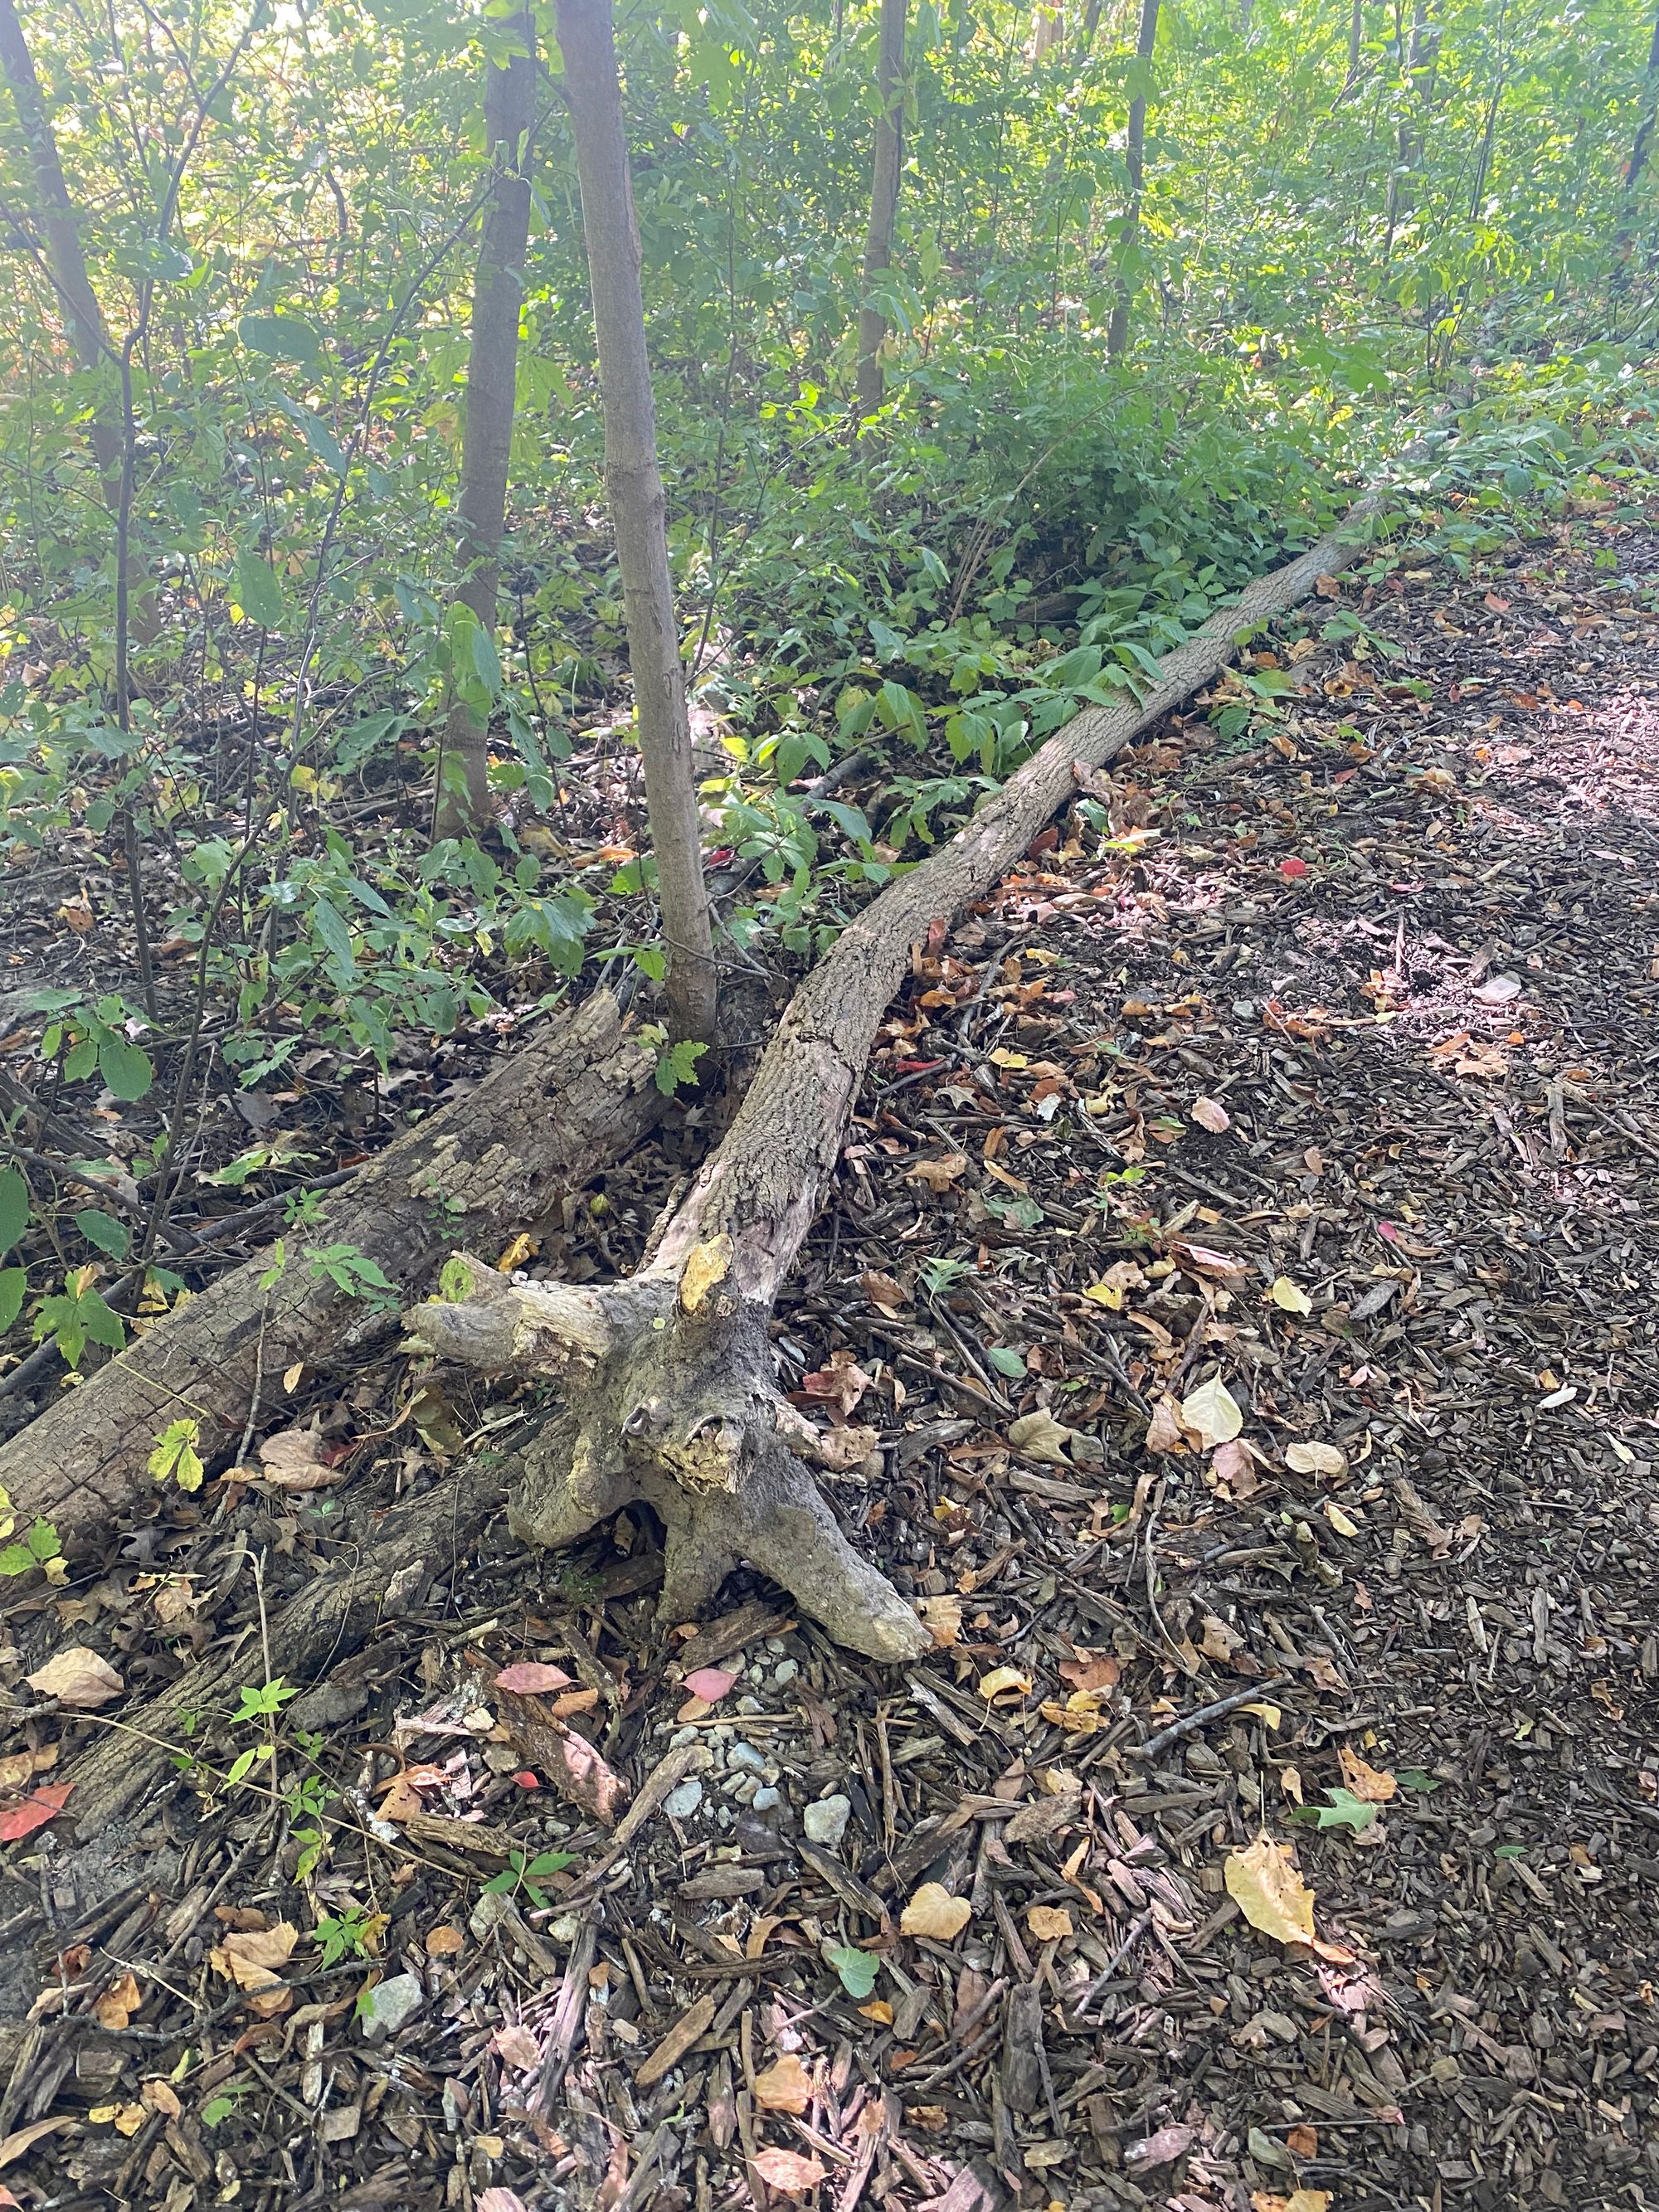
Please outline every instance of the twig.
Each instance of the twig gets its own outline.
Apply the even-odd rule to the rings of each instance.
[[[1150,1759],[1212,1720],[1219,1718],[1264,1696],[1267,1692],[1284,1685],[1289,1678],[1283,1674],[1275,1674],[1199,1707],[1160,1730],[1138,1746],[1127,1747],[1129,1756],[1140,1759]]]

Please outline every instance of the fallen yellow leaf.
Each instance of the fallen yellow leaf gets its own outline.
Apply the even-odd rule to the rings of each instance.
[[[961,1933],[971,1917],[971,1906],[967,1899],[952,1896],[940,1883],[932,1882],[922,1884],[902,1910],[899,1926],[903,1934],[949,1941]]]
[[[1276,1844],[1264,1833],[1249,1846],[1235,1850],[1228,1855],[1224,1872],[1225,1888],[1252,1926],[1283,1942],[1310,1944],[1314,1942],[1314,1894],[1303,1882],[1289,1847]]]
[[[1212,1378],[1197,1387],[1181,1402],[1180,1420],[1183,1429],[1195,1432],[1202,1447],[1208,1449],[1239,1437],[1243,1427],[1243,1413],[1220,1378]]]
[[[755,2099],[763,2110],[799,2115],[805,2113],[811,2103],[813,2093],[811,2081],[798,2056],[789,2053],[781,2055],[769,2069],[755,2076],[753,2089]]]
[[[977,1686],[981,1698],[989,1703],[1006,1692],[1017,1692],[1022,1694],[1029,1693],[1033,1686],[1030,1678],[1016,1668],[1004,1666],[989,1671],[981,1678]]]
[[[1398,1784],[1395,1776],[1390,1771],[1374,1768],[1345,1744],[1339,1747],[1339,1759],[1345,1782],[1354,1796],[1368,1802],[1380,1804],[1390,1802],[1396,1794]]]
[[[923,1601],[921,1610],[922,1621],[936,1649],[949,1648],[959,1641],[963,1619],[963,1609],[960,1599],[948,1595],[929,1597]]]
[[[1063,1907],[1033,1905],[1028,1911],[1026,1917],[1027,1926],[1033,1937],[1040,1942],[1057,1941],[1073,1935],[1075,1929],[1069,1912]]]
[[[1303,1316],[1312,1313],[1311,1299],[1287,1276],[1280,1275],[1274,1279],[1266,1294],[1267,1300],[1284,1310]]]

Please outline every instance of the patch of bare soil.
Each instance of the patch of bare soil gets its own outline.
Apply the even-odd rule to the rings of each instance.
[[[284,1492],[220,1484],[111,1536],[108,1557],[9,1607],[8,1821],[19,1815],[0,1901],[27,2026],[0,2111],[3,2181],[25,2205],[712,2208],[1355,2212],[1659,2205],[1653,1925],[1659,1854],[1655,1157],[1659,1156],[1659,660],[1648,534],[1605,524],[1473,580],[1418,575],[1360,605],[1370,635],[1325,641],[1317,611],[1271,643],[1300,685],[1281,720],[1228,749],[1213,734],[1230,684],[1104,784],[916,972],[873,1063],[842,1182],[779,1321],[779,1358],[817,1416],[875,1425],[880,1454],[836,1489],[848,1521],[923,1607],[939,1648],[907,1676],[848,1660],[751,1583],[697,1636],[656,1632],[652,1528],[627,1520],[570,1559],[527,1560],[499,1524],[388,1602],[378,1636],[263,1717],[204,1712],[179,1755],[198,1761],[118,1833],[75,1848],[73,1779],[82,1749],[197,1661],[238,1648],[259,1705],[262,1613],[368,1539],[391,1500],[445,1481],[441,1457],[501,1410],[394,1364],[334,1381],[313,1455],[352,1481]],[[534,1267],[605,1273],[637,1250],[671,1170],[653,1154],[550,1228]],[[98,1706],[63,1705],[23,1677],[73,1643],[123,1677]]]

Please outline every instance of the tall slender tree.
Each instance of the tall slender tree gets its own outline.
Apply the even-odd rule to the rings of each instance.
[[[670,1026],[677,1038],[708,1042],[714,1029],[717,980],[702,849],[683,662],[668,557],[665,496],[657,453],[655,412],[644,320],[640,248],[623,116],[611,0],[557,0],[557,29],[576,155],[604,409],[606,487],[623,586],[630,665],[666,956],[665,994]]]
[[[1156,46],[1161,0],[1142,0],[1136,47],[1134,88],[1129,112],[1126,146],[1127,197],[1120,236],[1121,270],[1117,296],[1108,326],[1108,354],[1115,359],[1127,347],[1133,286],[1130,265],[1139,237],[1144,191],[1147,82]]]
[[[891,268],[902,162],[902,90],[908,0],[880,0],[877,81],[878,106],[875,133],[870,213],[863,266],[864,297],[860,306],[856,387],[860,414],[868,416],[882,405],[885,387],[880,352],[889,331],[884,313],[870,295]]]
[[[456,595],[488,636],[495,628],[513,431],[520,325],[531,207],[530,149],[534,121],[533,28],[527,9],[510,27],[523,51],[485,65],[483,109],[486,142],[495,173],[474,287],[459,502],[459,549],[465,572]],[[451,836],[483,819],[488,802],[488,720],[464,698],[456,696],[447,717],[434,826],[439,835]]]
[[[42,260],[61,307],[66,334],[78,369],[101,377],[88,422],[88,441],[106,504],[112,518],[123,515],[124,436],[121,409],[115,388],[121,358],[111,343],[103,313],[89,276],[76,209],[68,189],[57,140],[24,28],[12,0],[0,0],[0,65],[11,91],[34,186]],[[140,615],[134,626],[145,634],[149,624],[140,566],[130,550],[130,538],[125,567],[129,602]]]
[[[1659,125],[1659,13],[1656,9],[1645,73],[1644,112],[1632,148],[1622,183],[1615,239],[1615,268],[1628,263],[1630,245],[1636,226],[1639,189],[1647,167],[1656,131]]]

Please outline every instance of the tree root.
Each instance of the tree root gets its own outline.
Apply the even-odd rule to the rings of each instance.
[[[651,1272],[603,1289],[557,1284],[510,1286],[475,1260],[475,1295],[459,1304],[428,1304],[408,1316],[409,1334],[423,1350],[480,1364],[557,1376],[565,1408],[532,1444],[509,1504],[509,1526],[529,1543],[563,1548],[635,1501],[649,1505],[664,1526],[665,1568],[660,1617],[676,1624],[706,1611],[726,1576],[745,1559],[770,1577],[841,1644],[887,1662],[911,1659],[929,1646],[913,1607],[848,1542],[801,1455],[834,1466],[842,1455],[782,1398],[773,1376],[766,1308],[721,1291],[708,1273],[726,1255],[719,1254],[674,1280]]]

